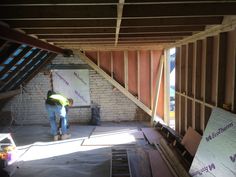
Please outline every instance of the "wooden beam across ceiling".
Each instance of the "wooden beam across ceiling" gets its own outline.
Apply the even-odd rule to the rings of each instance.
[[[68,45],[66,46],[72,45],[87,44],[114,44],[114,41],[84,41],[80,42],[55,42],[54,44],[58,46],[62,44],[63,45]],[[138,40],[124,41],[120,41],[119,39],[119,44],[128,44],[149,43],[173,43],[177,41],[175,40]]]
[[[66,47],[72,49],[78,50],[78,48],[85,51],[117,51],[126,50],[130,51],[137,50],[162,50],[168,46],[168,44],[158,44],[154,43],[150,44],[142,43],[140,44],[131,44],[133,45],[127,44],[119,44],[116,46],[108,44],[99,44],[101,45],[95,44],[91,44],[67,45],[62,44],[57,46],[63,47]]]
[[[62,38],[66,39],[79,38],[113,38],[114,36],[114,34],[98,34],[94,35],[90,34],[91,35],[81,34],[79,35],[77,34],[73,35],[36,35],[40,38],[38,39],[53,39]],[[177,36],[179,37],[184,36],[188,36],[192,35],[192,32],[180,32],[176,33],[157,33],[139,34],[121,34],[120,37],[162,37]]]
[[[103,20],[95,19],[97,20],[92,19],[88,20],[75,20],[68,19],[64,20],[9,20],[5,22],[10,25],[12,28],[31,29],[67,29],[74,28],[72,29],[94,28],[115,28],[116,26],[116,20],[114,19],[107,19]],[[163,18],[141,19],[123,19],[121,24],[121,28],[130,28],[147,27],[170,26],[183,26],[210,25],[214,25],[221,24],[223,20],[223,17],[219,16],[215,16],[217,17],[188,17],[180,18],[182,17],[176,18]]]
[[[40,19],[47,20],[54,19],[52,20],[67,19],[116,19],[117,14],[116,11],[116,7],[115,5],[111,6],[99,6],[99,9],[97,5],[87,6],[78,6],[70,5],[72,6],[65,5],[67,6],[44,6],[43,8],[39,6],[0,6],[0,20],[10,20],[23,19],[21,20],[28,19],[35,20]]]
[[[225,3],[204,3],[204,5],[200,4],[191,3],[179,4],[156,4],[148,5],[144,4],[136,5],[128,5],[124,6],[123,13],[123,19],[128,19],[143,18],[164,17],[184,17],[205,16],[209,16],[230,15],[236,15],[236,2],[226,2],[225,0]]]
[[[116,0],[112,0],[106,1],[108,0],[39,0],[41,1],[27,0],[22,1],[16,0],[12,0],[10,1],[6,0],[2,0],[1,3],[2,5],[7,6],[36,6],[61,5],[73,5],[77,6],[86,5],[114,5],[118,2]],[[223,3],[226,1],[224,0],[127,0],[126,3],[127,4],[178,4],[189,3],[193,4],[206,3],[212,3],[219,2]],[[227,2],[235,2],[232,0],[227,0]]]
[[[75,38],[75,40],[71,39],[51,39],[46,41],[51,42],[53,42],[58,43],[56,42],[63,43],[68,43],[85,42],[94,42],[98,41],[96,42],[103,41],[115,41],[115,38],[95,38],[97,39],[91,38]],[[138,37],[131,38],[127,37],[129,38],[119,38],[119,41],[138,41],[153,40],[157,41],[160,40],[158,41],[162,40],[165,41],[166,39],[166,41],[170,40],[174,41],[172,40],[180,40],[184,38],[182,37],[140,37],[142,38]]]
[[[98,3],[91,4],[87,3],[86,5],[80,3],[74,4],[63,4],[48,4],[43,6],[43,8],[39,5],[21,5],[17,6],[11,5],[9,6],[1,4],[0,9],[0,20],[11,20],[22,19],[35,20],[40,19],[45,20],[49,19],[53,20],[66,19],[116,19],[117,17],[116,4],[112,5],[106,4],[106,3],[102,5]],[[190,3],[193,1],[183,3],[179,3],[173,0],[172,3],[154,3],[156,2],[147,3],[125,4],[123,8],[123,15],[122,19],[136,19],[162,17],[190,17],[209,16],[232,15],[236,15],[236,2],[234,1],[210,2],[202,4],[200,3]]]
[[[44,35],[58,35],[63,34],[67,35],[74,34],[110,34],[110,33],[114,34],[118,34],[117,32],[118,26],[115,30],[115,28],[100,28],[96,29],[94,28],[72,29],[74,28],[68,29],[25,29],[24,31],[28,34],[32,34],[39,35],[43,34]],[[129,33],[144,33],[151,32],[155,33],[162,32],[173,32],[175,33],[179,31],[182,32],[201,31],[202,31],[206,28],[203,26],[175,26],[173,27],[155,27],[135,28],[119,28],[119,32],[124,34]]]
[[[220,0],[216,1],[210,0],[148,0],[61,0],[27,0],[23,1],[17,0],[1,0],[0,5],[0,20],[6,23],[12,28],[16,28],[23,31],[27,34],[35,36],[42,40],[45,40],[57,44],[57,46],[78,47],[90,45],[96,45],[103,46],[103,44],[111,46],[119,44],[126,45],[129,43],[133,45],[135,40],[138,45],[142,42],[146,45],[162,42],[165,45],[167,41],[171,44],[210,28],[214,25],[221,25],[224,17],[228,15],[236,15],[236,0]],[[157,39],[160,37],[174,37],[171,39]],[[138,39],[136,38],[148,38],[153,37],[153,39]]]
[[[83,20],[84,19],[80,20],[67,19],[63,20],[10,20],[5,22],[10,25],[12,28],[31,29],[54,29],[75,28],[73,29],[80,28],[78,29],[83,28],[115,28],[116,24],[116,20],[114,19],[109,19],[103,20],[105,19],[99,20],[100,19],[93,20],[95,19]]]

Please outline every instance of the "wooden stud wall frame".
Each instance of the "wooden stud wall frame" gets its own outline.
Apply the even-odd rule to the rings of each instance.
[[[236,38],[236,29],[232,31],[219,33],[218,35],[205,37],[207,38],[197,40],[180,46],[176,48],[176,96],[175,101],[176,105],[175,109],[176,121],[175,129],[182,135],[184,135],[188,127],[192,127],[201,134],[202,134],[207,124],[213,108],[217,106],[232,112],[236,112]]]

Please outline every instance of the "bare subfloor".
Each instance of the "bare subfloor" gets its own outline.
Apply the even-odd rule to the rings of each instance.
[[[17,154],[14,158],[18,159],[11,167],[10,165],[11,176],[16,177],[96,177],[110,177],[111,171],[111,149],[127,149],[132,175],[132,177],[151,177],[149,161],[146,151],[152,148],[147,142],[142,133],[140,128],[148,126],[148,123],[140,122],[128,122],[120,123],[106,122],[99,126],[79,125],[70,125],[70,132],[72,136],[70,140],[53,141],[50,135],[50,130],[49,126],[36,125],[30,126],[13,126],[9,128],[3,128],[0,133],[12,133],[13,138],[17,146]]]

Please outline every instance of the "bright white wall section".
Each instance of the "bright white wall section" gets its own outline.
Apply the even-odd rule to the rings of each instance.
[[[100,105],[101,107],[101,121],[120,121],[143,120],[150,120],[150,117],[146,114],[130,100],[120,92],[118,90],[114,90],[114,87],[94,70],[89,69],[89,80],[90,96],[90,100]],[[45,98],[49,89],[51,89],[51,83],[50,74],[41,72],[35,76],[25,87],[26,93],[25,91],[22,95],[18,95],[11,99],[4,107],[3,111],[8,111],[15,110],[12,114],[17,115],[13,117],[16,124],[44,124],[49,125],[48,116],[45,107]],[[77,107],[71,108],[68,115],[70,123],[89,122],[91,117],[91,108],[87,106],[85,107]],[[59,55],[52,62],[52,64],[86,64],[81,60],[77,57],[72,57],[66,58]]]

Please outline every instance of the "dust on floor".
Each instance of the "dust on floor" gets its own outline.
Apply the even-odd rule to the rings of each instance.
[[[133,177],[151,177],[149,161],[146,155],[145,149],[150,149],[150,147],[139,129],[148,125],[142,122],[108,123],[102,123],[102,126],[76,125],[70,125],[70,131],[72,136],[70,140],[52,141],[50,134],[49,126],[36,125],[32,126],[17,126],[3,129],[1,132],[5,133],[10,132],[17,146],[17,161],[9,167],[12,177],[49,177],[47,176],[56,177],[110,177],[111,171],[111,148],[120,148],[127,149],[130,162],[131,171]]]

